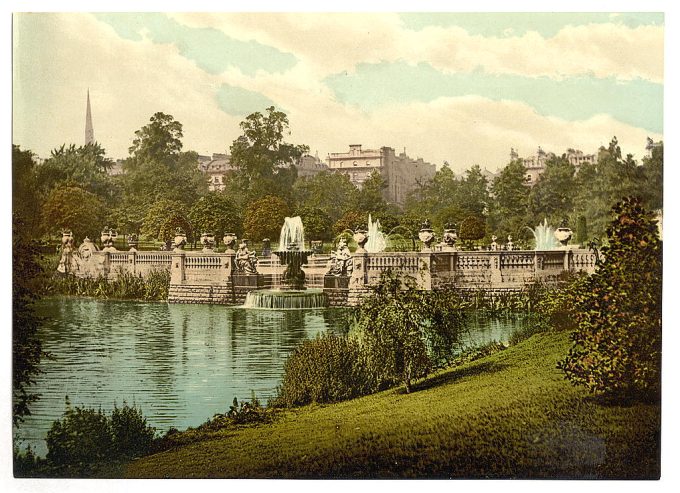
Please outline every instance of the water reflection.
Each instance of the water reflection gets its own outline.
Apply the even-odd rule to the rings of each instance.
[[[37,310],[47,320],[41,332],[45,350],[53,354],[55,359],[42,361],[43,373],[37,377],[37,391],[42,395],[32,408],[33,413],[18,431],[19,437],[36,448],[40,456],[46,453],[44,438],[53,421],[62,415],[66,395],[74,405],[100,407],[107,411],[124,401],[140,405],[151,424],[162,431],[174,426],[181,429],[199,424],[217,413],[226,411],[233,398],[248,399],[253,391],[263,402],[274,396],[286,357],[300,341],[327,330],[343,330],[333,325],[341,321],[341,310],[330,310],[330,316],[321,310],[286,312],[250,310],[220,306],[170,305],[165,303],[105,302],[87,299],[52,299],[41,302]]]
[[[225,412],[234,397],[249,399],[252,390],[264,402],[274,396],[282,375],[285,359],[302,340],[315,337],[321,331],[346,332],[348,325],[348,311],[336,309],[292,311],[250,310],[222,306],[102,301],[86,299],[43,300],[36,308],[46,321],[41,330],[44,347],[55,358],[41,362],[43,373],[36,378],[40,398],[32,407],[32,414],[18,431],[18,436],[37,450],[38,455],[46,454],[44,438],[53,421],[61,416],[64,409],[64,398],[67,394],[72,404],[111,410],[115,401],[119,406],[125,401],[139,405],[151,424],[163,431],[173,426],[182,429],[200,424],[217,413]],[[512,321],[490,321],[474,320],[475,327],[466,334],[466,344],[475,344],[493,339],[506,341],[514,326]]]

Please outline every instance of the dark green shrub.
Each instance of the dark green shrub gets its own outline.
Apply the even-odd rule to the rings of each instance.
[[[638,199],[626,198],[612,209],[616,217],[607,229],[608,246],[603,247],[596,273],[586,279],[570,296],[578,326],[572,337],[574,343],[567,356],[558,366],[575,385],[583,385],[593,392],[619,398],[641,397],[657,397],[660,385],[661,338],[662,247],[653,215],[642,208]]]
[[[54,465],[59,466],[79,465],[101,461],[111,456],[113,443],[110,421],[102,411],[89,408],[71,407],[67,399],[67,408],[61,419],[54,422],[47,435],[47,445],[48,449],[47,460]]]
[[[368,364],[379,388],[384,388],[400,382],[405,385],[406,391],[410,393],[412,380],[424,377],[434,368],[444,363],[457,344],[464,326],[465,314],[450,293],[417,290],[411,279],[401,280],[388,271],[383,273],[379,284],[373,288],[373,292],[363,300],[359,310],[359,318],[355,331],[368,360]]]
[[[333,334],[323,334],[314,339],[305,341],[297,347],[287,360],[284,367],[284,376],[274,404],[278,406],[297,406],[312,403],[325,403],[345,400],[371,393],[375,388],[373,379],[368,370],[358,342],[353,337]]]
[[[125,404],[121,409],[116,406],[109,417],[100,409],[77,407],[71,407],[67,397],[65,411],[60,419],[55,421],[47,435],[47,465],[68,475],[78,475],[85,474],[89,467],[107,461],[141,456],[150,452],[155,438],[155,429],[147,425],[146,419],[140,409]]]
[[[155,429],[147,424],[147,420],[143,415],[141,409],[134,406],[130,407],[125,402],[122,408],[115,406],[110,418],[113,447],[117,456],[136,457],[143,456],[149,452],[155,437]]]

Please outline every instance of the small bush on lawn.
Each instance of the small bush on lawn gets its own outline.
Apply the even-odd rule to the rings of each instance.
[[[371,393],[375,387],[374,380],[370,374],[358,343],[352,336],[323,334],[314,339],[305,341],[294,350],[285,363],[283,380],[274,404],[278,406],[292,407],[313,403],[327,403],[345,400]]]

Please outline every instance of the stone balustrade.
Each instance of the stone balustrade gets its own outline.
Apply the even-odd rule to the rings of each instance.
[[[454,287],[461,289],[496,291],[518,290],[532,282],[554,282],[564,272],[595,272],[596,254],[587,250],[567,250],[531,251],[454,251],[353,253],[354,268],[346,283],[334,285],[331,299],[341,304],[357,304],[380,279],[382,272],[390,270],[399,276],[411,276],[420,289],[432,290]],[[281,275],[278,262],[263,262],[263,269],[258,275],[246,275],[235,271],[235,253],[193,252],[178,250],[171,252],[132,252],[98,251],[78,260],[75,275],[82,277],[96,277],[100,275],[112,279],[125,272],[144,277],[153,271],[166,270],[171,274],[169,302],[240,304],[248,291],[265,287],[276,287]],[[307,273],[307,287],[323,287],[326,257],[318,258],[303,267]]]

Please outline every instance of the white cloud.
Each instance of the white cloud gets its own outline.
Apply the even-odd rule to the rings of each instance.
[[[320,69],[315,60],[322,52],[310,46],[304,52],[303,61],[287,72],[274,74],[260,71],[250,78],[235,68],[218,75],[209,75],[180,55],[172,45],[122,40],[105,24],[85,14],[67,14],[38,18],[34,29],[29,39],[17,40],[26,47],[16,52],[15,61],[17,80],[15,87],[14,142],[45,157],[51,149],[65,142],[83,143],[84,135],[85,91],[91,89],[95,135],[112,157],[125,157],[135,131],[147,123],[154,111],[170,113],[185,126],[185,147],[202,153],[224,152],[240,132],[239,124],[242,118],[227,115],[218,108],[215,95],[221,84],[226,83],[262,93],[288,112],[292,133],[290,142],[307,144],[323,158],[327,153],[344,151],[350,143],[361,143],[366,147],[393,146],[400,152],[406,146],[408,154],[438,164],[447,159],[459,172],[476,163],[493,170],[507,163],[510,147],[519,148],[521,154],[528,155],[539,146],[560,153],[570,146],[591,153],[616,134],[625,152],[632,152],[639,158],[643,156],[646,132],[602,115],[578,123],[538,115],[532,108],[519,102],[493,101],[479,97],[442,98],[426,103],[404,103],[383,107],[372,113],[338,102],[318,75],[339,62],[340,54]],[[304,33],[317,25],[304,15],[299,40],[289,33],[287,43],[305,44]],[[381,26],[385,30],[394,20],[387,14]],[[251,32],[248,24],[240,26],[242,33]],[[368,25],[361,16],[352,27],[362,23]],[[656,140],[661,135],[649,135]]]
[[[319,77],[354,69],[358,63],[403,60],[413,63],[426,62],[443,71],[471,71],[481,68],[490,73],[560,78],[570,76],[593,74],[598,77],[614,76],[626,80],[640,77],[656,82],[663,82],[663,52],[664,26],[641,26],[633,28],[617,24],[595,24],[563,27],[554,37],[545,38],[534,31],[512,37],[485,37],[471,34],[458,27],[428,27],[419,31],[405,29],[397,14],[384,13],[380,14],[202,14],[172,14],[179,21],[195,27],[213,26],[238,39],[258,41],[295,54],[304,63],[312,65]]]

